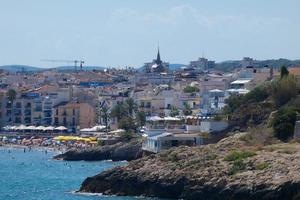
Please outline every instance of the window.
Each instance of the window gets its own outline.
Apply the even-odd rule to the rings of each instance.
[[[56,115],[58,115],[58,109],[56,109]]]
[[[21,108],[21,102],[17,102],[16,105],[17,108]]]
[[[58,117],[55,117],[54,121],[55,120],[54,124],[55,122],[55,125],[58,125]]]
[[[63,121],[64,126],[66,126],[66,118],[64,116]]]
[[[73,109],[73,117],[75,115],[75,109]],[[75,118],[73,118],[73,119],[74,119]]]

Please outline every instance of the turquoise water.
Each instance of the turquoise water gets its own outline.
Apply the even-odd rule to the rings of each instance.
[[[24,153],[22,149],[14,149],[0,148],[0,200],[56,200],[54,199],[63,200],[105,200],[132,200],[137,198],[129,197],[97,196],[80,195],[71,193],[79,188],[81,183],[86,177],[95,175],[104,170],[119,165],[126,164],[123,162],[111,162],[107,161],[97,162],[92,162],[78,161],[74,162],[58,161],[52,160],[54,153],[34,150],[29,152]]]

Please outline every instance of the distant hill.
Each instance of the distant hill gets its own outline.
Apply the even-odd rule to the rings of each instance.
[[[50,68],[45,68],[33,66],[23,65],[2,65],[4,66],[0,66],[0,70],[1,69],[11,72],[31,72],[42,71],[52,69],[56,69],[61,72],[69,72],[74,70],[74,66],[62,66]],[[259,60],[254,61],[257,63],[258,67],[263,67],[267,65],[275,68],[279,68],[284,65],[288,67],[295,66],[300,66],[300,60],[294,60],[284,59],[280,58],[282,59]],[[240,67],[240,60],[227,60],[229,61],[225,61],[214,64],[216,65],[212,68],[217,69],[223,71],[230,71]],[[83,70],[91,71],[94,70],[102,70],[106,69],[106,67],[98,66],[83,66]],[[186,64],[182,64],[172,63],[173,64],[169,64],[169,69],[172,71],[177,70],[184,66],[186,66]],[[144,66],[137,68],[138,71],[143,71],[144,67]],[[79,65],[76,69],[80,69]]]
[[[83,70],[87,71],[98,70],[102,70],[106,69],[105,67],[97,66],[83,66]],[[74,70],[74,66],[61,66],[54,68],[57,69],[59,71],[72,71]],[[80,68],[78,65],[77,67],[78,71]]]
[[[258,67],[263,67],[267,65],[275,68],[279,68],[284,65],[287,67],[298,66],[300,66],[300,60],[294,60],[282,59],[282,58],[280,59],[261,60],[256,60],[255,62],[257,63]],[[226,61],[218,63],[215,64],[214,69],[216,69],[224,71],[230,71],[240,67],[240,61],[238,60],[233,60],[231,61]]]
[[[4,66],[0,66],[0,69],[2,69],[6,71],[13,72],[20,72],[24,71],[25,72],[40,71],[45,70],[44,68],[37,67],[25,65],[2,65]]]
[[[0,69],[2,69],[6,71],[13,72],[32,72],[43,71],[52,69],[56,69],[59,71],[72,71],[74,70],[74,66],[61,66],[53,68],[45,68],[32,66],[24,65],[2,65],[4,66],[0,66]],[[102,70],[106,69],[104,67],[96,66],[84,66],[83,69],[84,70],[90,71],[95,70]],[[79,69],[80,69],[80,67],[76,68]]]

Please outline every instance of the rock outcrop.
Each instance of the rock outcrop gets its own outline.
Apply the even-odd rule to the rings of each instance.
[[[155,155],[149,155],[137,160],[132,161],[126,166],[114,168],[103,172],[96,176],[87,178],[82,184],[80,191],[82,192],[101,193],[111,195],[123,195],[159,197],[169,198],[196,199],[229,199],[233,200],[248,199],[281,199],[300,199],[300,143],[282,143],[261,147],[256,147],[247,145],[243,138],[244,134],[238,134],[224,139],[216,144],[207,145],[200,147],[181,147],[165,151]]]
[[[125,160],[129,161],[137,159],[142,157],[143,153],[141,147],[142,149],[142,141],[136,140],[132,140],[134,141],[126,142],[122,142],[112,145],[108,145],[91,148],[85,149],[72,149],[62,154],[55,156],[54,159],[58,159],[70,161],[77,161],[81,160],[90,161],[97,161],[106,160],[121,161]]]

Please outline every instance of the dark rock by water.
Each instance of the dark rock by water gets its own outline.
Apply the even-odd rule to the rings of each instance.
[[[85,149],[73,149],[66,152],[62,154],[55,156],[54,159],[60,159],[70,161],[80,161],[78,160],[93,161],[108,160],[119,161],[126,160],[128,161],[137,159],[142,157],[143,153],[142,152],[142,141],[136,140],[132,140],[134,141],[126,142],[122,142],[112,145],[108,145],[96,147]]]

